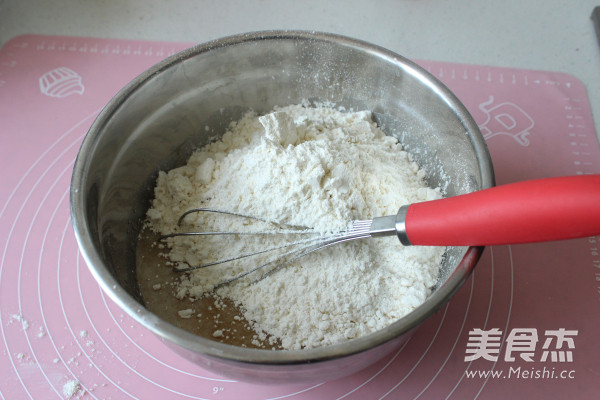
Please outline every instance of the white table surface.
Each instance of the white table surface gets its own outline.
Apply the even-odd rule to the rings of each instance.
[[[600,0],[379,0],[370,1],[350,0],[345,1],[309,0],[168,0],[0,0],[0,46],[13,37],[26,33],[187,42],[202,42],[231,34],[268,29],[295,29],[324,31],[341,34],[368,41],[387,48],[408,58],[566,72],[579,78],[587,87],[597,131],[600,135],[600,49],[590,16],[595,6],[600,6]]]

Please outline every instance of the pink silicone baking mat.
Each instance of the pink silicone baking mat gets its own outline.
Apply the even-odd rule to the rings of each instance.
[[[0,51],[0,239],[0,399],[49,399],[73,397],[95,399],[400,399],[596,398],[600,392],[600,360],[598,356],[598,333],[600,329],[600,261],[598,237],[564,242],[487,248],[475,272],[447,306],[426,322],[404,346],[373,366],[346,378],[309,385],[267,386],[227,379],[206,371],[174,354],[161,341],[122,312],[98,287],[79,253],[70,222],[68,194],[72,167],[80,144],[94,118],[114,94],[141,71],[190,44],[27,35],[12,39]],[[541,177],[600,173],[600,153],[585,88],[577,79],[568,74],[423,61],[419,63],[448,85],[466,105],[483,131],[491,151],[499,184]],[[78,381],[78,391],[69,390]]]

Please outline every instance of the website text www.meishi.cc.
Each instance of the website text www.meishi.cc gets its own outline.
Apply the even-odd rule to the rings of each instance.
[[[490,369],[486,370],[482,369],[465,370],[465,376],[470,379],[507,379],[511,378],[516,379],[575,379],[575,370],[571,369],[565,369],[549,368],[545,366],[541,368],[536,368],[512,367],[512,366],[505,370],[500,369],[498,370]]]

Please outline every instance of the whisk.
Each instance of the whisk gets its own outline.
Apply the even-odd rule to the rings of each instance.
[[[267,253],[274,253],[272,257],[242,273],[220,283],[216,288],[229,284],[266,267],[270,268],[259,280],[277,271],[296,260],[333,245],[359,239],[396,235],[402,245],[445,246],[481,246],[515,244],[561,240],[600,235],[600,175],[575,176],[539,179],[509,184],[482,190],[467,194],[402,206],[396,215],[377,217],[370,220],[357,220],[350,223],[348,229],[331,235],[321,235],[305,227],[271,223],[277,228],[269,231],[248,232],[244,231],[190,232],[179,232],[161,236],[159,240],[180,236],[233,235],[302,235],[300,239],[291,240],[282,245],[186,268],[176,268],[180,273],[222,264]],[[187,211],[181,215],[178,225],[191,213],[208,212],[226,214],[236,217],[268,222],[261,218],[233,212],[208,208],[195,208]]]

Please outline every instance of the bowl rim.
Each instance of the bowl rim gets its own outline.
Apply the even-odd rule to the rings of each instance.
[[[194,56],[220,48],[258,41],[277,40],[307,40],[333,43],[367,52],[395,64],[418,79],[432,90],[450,106],[467,130],[476,154],[481,171],[482,188],[493,187],[495,183],[493,168],[488,149],[476,123],[466,108],[448,88],[430,73],[410,60],[382,47],[364,41],[333,33],[296,30],[267,30],[232,35],[195,45],[163,60],[141,73],[118,92],[101,111],[86,134],[75,161],[70,187],[70,210],[72,224],[80,252],[93,276],[107,295],[132,318],[161,338],[196,353],[213,358],[244,363],[277,365],[316,362],[345,357],[365,351],[384,344],[411,331],[431,316],[447,302],[469,277],[483,251],[483,247],[469,247],[456,270],[465,271],[461,274],[453,273],[446,282],[413,311],[382,330],[341,343],[312,349],[278,351],[244,348],[214,341],[188,332],[161,319],[148,310],[126,291],[120,285],[108,270],[92,240],[86,225],[87,218],[84,211],[85,193],[78,189],[89,168],[90,159],[87,155],[111,117],[137,89],[153,78],[157,74]]]

